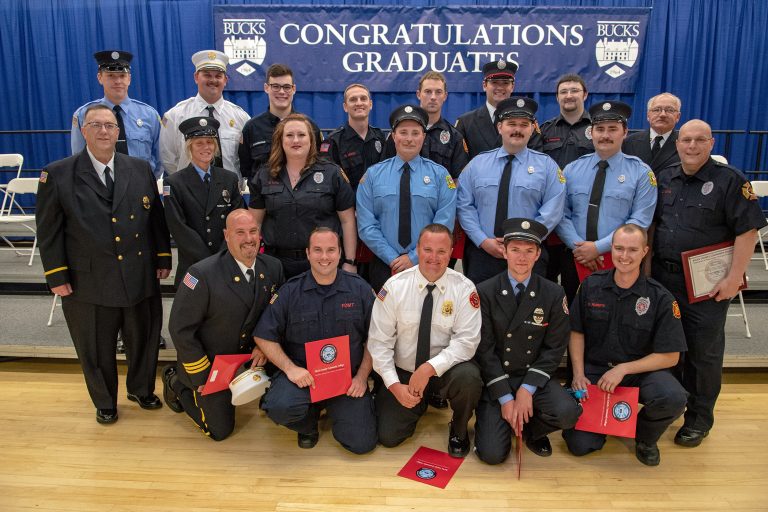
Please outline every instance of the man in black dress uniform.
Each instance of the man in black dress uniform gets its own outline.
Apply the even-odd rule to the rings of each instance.
[[[92,105],[85,114],[82,131],[87,146],[81,153],[51,164],[41,172],[38,194],[36,220],[42,261],[47,282],[53,292],[62,297],[62,307],[96,412],[97,421],[104,424],[117,422],[117,373],[116,354],[117,334],[121,329],[127,349],[128,371],[126,382],[128,398],[148,410],[163,406],[154,393],[161,321],[159,302],[159,280],[167,277],[172,269],[169,236],[154,176],[147,161],[114,152],[119,130],[115,114],[105,105]]]

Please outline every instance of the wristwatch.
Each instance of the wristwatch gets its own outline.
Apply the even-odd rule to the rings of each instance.
[[[342,263],[351,265],[356,266],[357,264],[357,262],[355,260],[346,258],[342,260]]]

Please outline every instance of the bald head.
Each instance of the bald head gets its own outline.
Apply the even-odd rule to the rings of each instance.
[[[711,128],[706,122],[698,119],[694,119],[687,122],[681,126],[676,143],[676,147],[680,158],[683,171],[688,175],[694,175],[708,161],[714,144]]]
[[[224,232],[224,237],[230,254],[237,260],[249,267],[252,266],[258,252],[259,246],[259,228],[255,220],[249,211],[242,209],[235,209],[227,217]]]
[[[231,228],[234,224],[238,222],[242,222],[241,219],[244,221],[251,220],[255,225],[255,220],[253,220],[253,216],[248,210],[242,209],[235,209],[229,213],[226,219],[226,229]]]

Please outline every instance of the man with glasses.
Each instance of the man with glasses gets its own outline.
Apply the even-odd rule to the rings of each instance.
[[[161,159],[166,172],[170,174],[185,168],[191,163],[185,151],[184,138],[178,127],[182,122],[190,118],[204,116],[215,118],[220,124],[218,134],[220,153],[214,160],[213,166],[220,167],[239,175],[238,145],[242,128],[250,117],[243,109],[223,98],[223,92],[228,80],[226,69],[229,59],[224,53],[214,50],[204,50],[194,54],[191,58],[196,70],[194,76],[198,91],[197,95],[182,101],[165,113],[160,138]]]
[[[255,174],[258,168],[268,161],[272,145],[272,136],[277,125],[281,120],[290,114],[296,112],[293,108],[293,98],[296,91],[292,70],[286,65],[277,63],[271,65],[267,70],[264,91],[269,99],[268,110],[248,120],[242,130],[239,149],[240,169],[242,176],[246,179]],[[310,119],[316,141],[316,147],[321,148],[322,136],[316,124]]]
[[[94,53],[98,66],[97,79],[104,89],[104,97],[87,103],[76,110],[72,118],[71,141],[72,156],[78,154],[85,148],[85,140],[81,132],[85,110],[93,104],[103,104],[112,109],[117,118],[120,129],[116,150],[121,153],[147,160],[150,164],[156,178],[162,177],[163,171],[160,164],[159,139],[161,128],[159,113],[152,107],[129,97],[127,92],[131,82],[131,69],[130,65],[133,55],[129,52],[117,50],[107,50]]]
[[[99,104],[88,107],[84,115],[82,133],[87,147],[78,154],[48,165],[40,174],[36,217],[38,239],[46,280],[52,292],[62,297],[62,307],[96,413],[97,422],[108,425],[118,420],[118,376],[116,358],[117,333],[121,329],[127,350],[128,373],[126,378],[127,398],[145,409],[156,409],[163,406],[154,391],[162,315],[157,307],[160,295],[159,280],[167,278],[171,268],[170,239],[155,179],[148,162],[114,151],[120,131],[116,116],[109,106]]]
[[[651,98],[647,105],[647,119],[650,125],[650,129],[634,133],[628,136],[624,142],[623,147],[624,153],[638,157],[651,167],[658,177],[661,170],[681,162],[677,151],[675,143],[679,133],[674,129],[681,116],[681,100],[670,93],[665,92]]]
[[[486,95],[486,103],[477,109],[464,114],[457,119],[455,126],[464,138],[469,160],[478,154],[501,146],[501,137],[497,130],[494,118],[497,104],[501,101],[511,96],[514,89],[516,72],[519,66],[515,61],[499,61],[486,63],[483,68],[483,89]]]
[[[681,309],[683,327],[688,347],[682,366],[682,383],[689,395],[683,425],[674,438],[676,444],[688,447],[699,446],[714,424],[713,412],[720,389],[725,339],[724,328],[730,300],[736,295],[754,249],[758,230],[767,224],[750,183],[741,171],[710,158],[714,142],[710,126],[702,120],[691,120],[681,127],[676,145],[681,162],[665,170],[659,177],[659,198],[654,220],[652,275],[674,295]],[[732,264],[704,301],[689,303],[681,259],[681,252],[723,242],[734,242]]]

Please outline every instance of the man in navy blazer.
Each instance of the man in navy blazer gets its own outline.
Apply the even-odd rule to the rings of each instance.
[[[657,177],[660,171],[680,162],[675,143],[677,139],[678,131],[674,129],[681,116],[681,102],[679,98],[666,92],[653,97],[648,101],[647,118],[650,125],[650,129],[631,134],[624,141],[622,151],[626,154],[637,156],[652,168]]]

